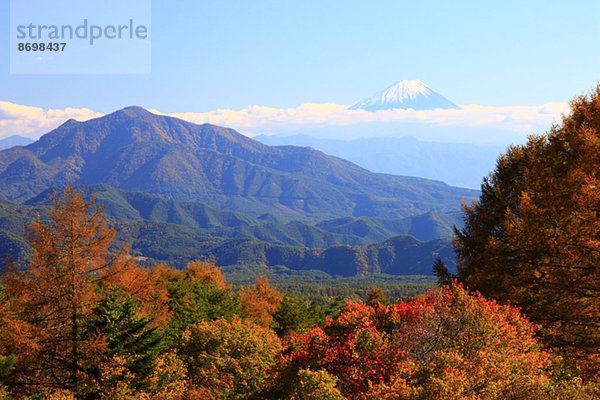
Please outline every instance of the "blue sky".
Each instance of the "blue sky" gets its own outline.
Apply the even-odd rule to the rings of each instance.
[[[103,114],[132,103],[169,113],[184,112],[205,112],[220,108],[239,109],[252,105],[286,108],[309,102],[351,104],[401,79],[420,79],[455,103],[497,106],[532,105],[568,101],[575,95],[590,90],[600,79],[600,50],[598,24],[600,17],[600,1],[513,1],[493,2],[471,1],[269,1],[152,1],[152,72],[147,75],[13,75],[9,74],[8,39],[9,0],[0,0],[0,49],[0,100],[44,108],[86,107]]]

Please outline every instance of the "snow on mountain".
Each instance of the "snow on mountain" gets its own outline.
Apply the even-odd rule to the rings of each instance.
[[[360,109],[370,111],[397,109],[431,110],[438,109],[459,109],[460,107],[431,89],[421,81],[417,80],[403,80],[349,107],[352,110]]]

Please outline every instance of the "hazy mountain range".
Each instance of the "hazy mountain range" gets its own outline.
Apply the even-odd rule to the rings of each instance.
[[[353,162],[362,167],[374,172],[385,173],[397,175],[414,176],[442,181],[451,185],[472,188],[479,188],[483,179],[495,166],[496,161],[500,154],[505,151],[505,146],[482,146],[454,143],[427,142],[418,140],[411,137],[391,138],[367,138],[351,140],[343,140],[316,138],[308,135],[294,135],[290,136],[276,135],[260,135],[253,138],[269,145],[285,145],[308,146],[321,151]]]

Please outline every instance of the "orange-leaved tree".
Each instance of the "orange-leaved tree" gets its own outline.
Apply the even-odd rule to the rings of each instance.
[[[526,145],[510,147],[498,160],[496,168],[483,182],[481,198],[471,205],[464,205],[465,227],[457,232],[456,246],[459,280],[488,297],[520,306],[526,315],[543,327],[540,333],[546,344],[566,355],[569,360],[585,370],[587,375],[600,377],[600,249],[600,85],[590,95],[577,98],[571,103],[571,113],[563,118],[562,124],[554,126],[546,135],[531,137]]]
[[[80,386],[85,370],[83,363],[87,355],[95,351],[95,342],[83,342],[83,321],[91,312],[98,300],[95,289],[95,281],[119,269],[122,264],[129,262],[129,258],[123,251],[113,255],[108,250],[116,231],[109,227],[102,215],[102,206],[96,207],[94,199],[87,201],[69,185],[61,198],[55,193],[52,198],[53,206],[48,223],[43,223],[39,218],[30,226],[26,236],[33,250],[32,257],[25,269],[8,268],[2,276],[7,306],[27,328],[30,345],[22,348],[15,368],[20,385],[26,392],[41,392],[56,388],[69,389],[79,398]]]
[[[277,309],[283,297],[278,291],[270,286],[269,279],[265,274],[258,276],[254,285],[249,288],[244,288],[240,290],[240,297],[242,305],[242,310],[245,315],[253,319],[258,323],[264,326],[269,326]]]

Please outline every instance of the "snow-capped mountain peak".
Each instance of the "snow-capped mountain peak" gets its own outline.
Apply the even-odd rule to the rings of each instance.
[[[349,109],[361,109],[371,111],[397,109],[432,110],[440,108],[443,109],[458,109],[460,107],[431,89],[420,80],[403,80],[396,83],[380,92],[349,107]]]

